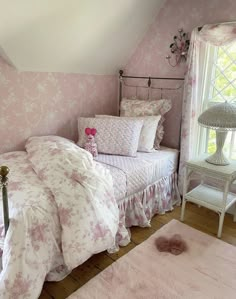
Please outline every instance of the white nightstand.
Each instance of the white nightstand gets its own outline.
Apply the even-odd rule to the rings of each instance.
[[[236,163],[231,161],[231,164],[226,166],[219,166],[211,164],[202,159],[196,159],[186,163],[183,191],[183,197],[181,215],[181,221],[184,221],[184,215],[186,202],[189,201],[205,207],[214,211],[219,214],[219,225],[217,237],[220,238],[221,236],[225,213],[234,203],[235,205],[234,221],[236,222],[236,194],[229,192],[230,185],[236,180]],[[200,184],[192,190],[188,192],[188,186],[191,179],[191,175],[194,173],[200,174],[201,180]],[[224,186],[221,190],[208,185],[204,182],[206,178],[214,178],[222,181]]]

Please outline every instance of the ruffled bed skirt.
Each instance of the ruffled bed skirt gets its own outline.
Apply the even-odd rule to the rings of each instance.
[[[150,222],[152,218],[155,214],[163,214],[167,211],[173,210],[173,206],[179,204],[181,200],[179,192],[177,185],[177,173],[172,173],[170,176],[164,177],[157,181],[153,184],[148,186],[143,190],[125,198],[121,200],[118,204],[120,212],[120,222],[124,224],[126,228],[127,227],[135,226],[146,227],[150,227]]]

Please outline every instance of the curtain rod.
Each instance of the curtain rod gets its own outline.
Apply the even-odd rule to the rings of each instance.
[[[219,23],[209,24],[207,25],[215,25],[220,24],[218,25],[223,24],[231,24],[236,23],[236,21],[231,21],[227,22],[223,22]],[[198,26],[198,31],[202,31],[200,30],[202,29],[204,25],[199,27]]]

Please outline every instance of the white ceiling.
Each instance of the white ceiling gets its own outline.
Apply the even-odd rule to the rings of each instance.
[[[124,66],[162,6],[165,0],[44,0],[0,0],[0,54],[20,71],[39,71],[102,74],[115,74],[119,68]]]

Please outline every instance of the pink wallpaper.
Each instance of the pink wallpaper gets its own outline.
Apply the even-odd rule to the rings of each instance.
[[[31,135],[55,134],[77,140],[76,119],[78,115],[90,116],[96,113],[113,114],[117,112],[117,76],[103,76],[55,73],[42,73],[18,72],[0,59],[0,153],[23,148],[25,140]],[[230,0],[200,0],[196,1],[190,0],[168,0],[157,16],[153,24],[131,57],[125,68],[126,73],[138,75],[183,77],[184,73],[184,65],[173,68],[169,66],[165,58],[169,51],[169,45],[177,31],[181,27],[186,31],[191,32],[192,28],[208,23],[236,20],[236,0]],[[162,94],[163,97],[174,98],[173,109],[166,116],[164,144],[174,147],[178,147],[179,139],[179,131],[182,91],[172,94]],[[143,98],[147,98],[147,90],[137,95]],[[161,97],[160,93],[151,95],[157,98]],[[134,89],[130,94],[135,95]]]
[[[117,76],[78,75],[80,74],[45,73],[19,72],[7,64],[0,58],[0,153],[16,150],[23,149],[25,141],[28,137],[35,135],[40,135],[55,134],[75,140],[77,139],[77,124],[76,120],[78,116],[92,116],[95,114],[113,114],[117,112]]]
[[[179,28],[183,28],[187,32],[191,32],[194,27],[201,26],[207,23],[213,23],[231,21],[236,21],[236,0],[213,0],[209,1],[203,0],[167,0],[165,4],[157,16],[154,22],[126,65],[125,72],[127,74],[151,76],[176,77],[183,77],[185,68],[184,64],[174,68],[168,65],[165,56],[170,53],[169,46],[173,39],[173,36],[177,34]],[[179,139],[179,127],[180,121],[182,93],[177,96],[174,94],[175,99],[174,108],[168,113],[166,123],[166,133],[164,139],[164,144],[174,147],[178,147]],[[144,98],[147,96],[142,94],[139,96]],[[168,96],[171,97],[170,93]]]

